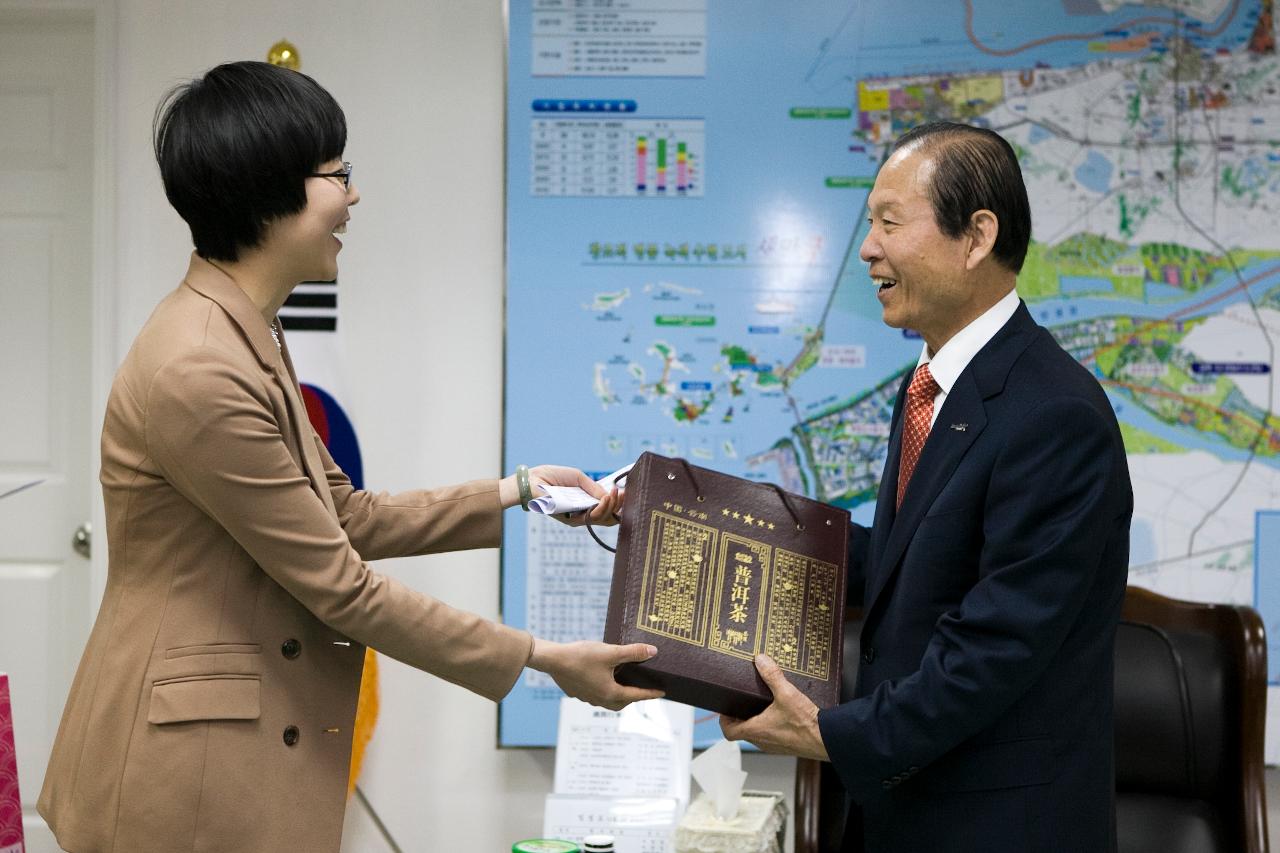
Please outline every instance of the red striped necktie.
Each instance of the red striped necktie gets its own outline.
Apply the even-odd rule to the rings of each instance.
[[[927,362],[917,369],[907,390],[906,410],[896,497],[896,508],[900,508],[905,492],[929,433],[933,415],[934,401],[941,388],[932,376]]]

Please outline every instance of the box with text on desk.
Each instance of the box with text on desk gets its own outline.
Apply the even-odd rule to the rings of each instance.
[[[839,701],[849,518],[846,511],[759,483],[694,466],[683,461],[645,452],[628,475],[604,637],[608,643],[648,642],[659,649],[651,661],[619,667],[617,677],[621,683],[662,688],[670,699],[738,717],[754,716],[772,701],[772,695],[754,668],[753,657],[762,651],[773,658],[791,681],[822,709]]]

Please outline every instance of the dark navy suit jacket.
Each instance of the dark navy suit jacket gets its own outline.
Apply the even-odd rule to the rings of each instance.
[[[822,738],[853,803],[844,849],[874,851],[1039,851],[1101,853],[1115,849],[1112,711],[1114,638],[1126,585],[1132,494],[1123,444],[1113,410],[1095,378],[1067,354],[1023,305],[966,367],[945,399],[898,512],[894,508],[901,443],[904,381],[893,416],[889,455],[871,531],[854,526],[850,551],[850,598],[864,607],[860,660],[855,698],[818,714]]]

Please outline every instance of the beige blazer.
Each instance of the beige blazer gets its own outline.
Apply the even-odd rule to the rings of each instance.
[[[118,372],[109,399],[102,436],[102,479],[106,510],[110,569],[102,605],[70,692],[38,805],[62,846],[73,853],[338,851],[340,843],[354,719],[365,645],[496,701],[509,691],[529,657],[531,636],[450,607],[371,570],[365,560],[499,545],[501,509],[494,480],[395,495],[354,490],[310,427],[287,352],[278,351],[266,322],[244,293],[214,266],[193,255],[187,277],[150,317]]]

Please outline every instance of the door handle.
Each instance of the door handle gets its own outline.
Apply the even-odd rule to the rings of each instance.
[[[74,549],[78,554],[87,559],[91,558],[91,536],[92,532],[90,522],[85,522],[78,527],[75,531],[72,538],[72,545]]]

